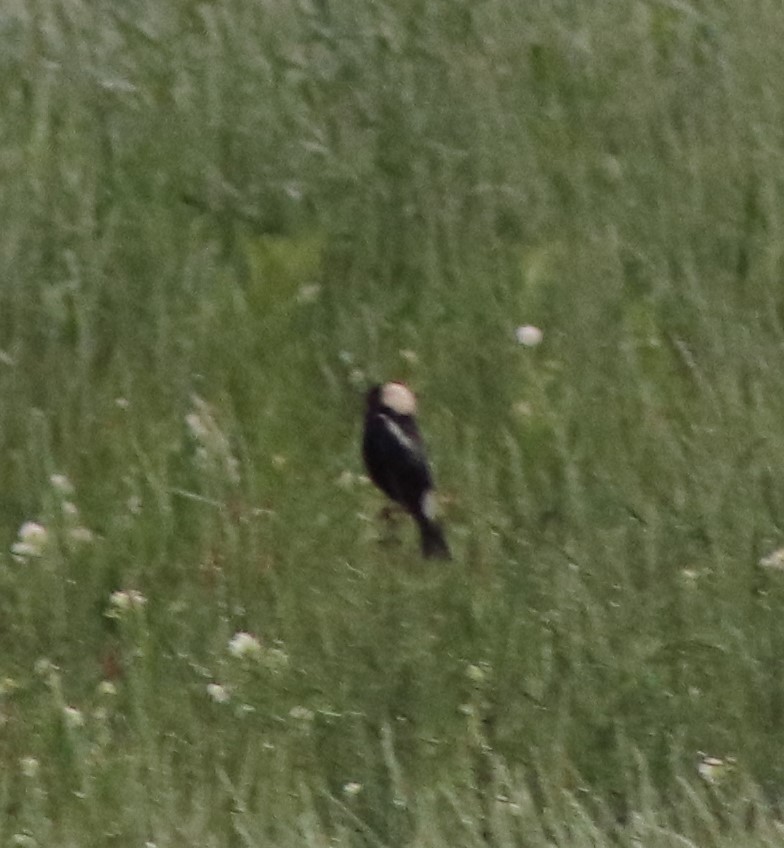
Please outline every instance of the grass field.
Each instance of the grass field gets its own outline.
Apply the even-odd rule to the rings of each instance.
[[[580,846],[776,846],[784,840],[784,559],[770,556],[784,545],[784,6],[772,1],[373,0],[172,0],[7,0],[0,23],[0,844],[24,846],[322,846],[438,848]],[[363,478],[359,450],[363,391],[373,380],[406,379],[417,392],[455,561],[421,562],[413,527],[402,521],[391,543],[377,517],[384,500]],[[538,348],[517,345],[514,329],[530,322],[545,333]]]

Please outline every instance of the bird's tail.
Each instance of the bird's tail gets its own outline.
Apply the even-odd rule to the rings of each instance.
[[[447,543],[441,526],[436,522],[423,516],[417,518],[421,536],[421,541],[422,553],[425,558],[442,559],[446,560],[451,558],[451,553]]]

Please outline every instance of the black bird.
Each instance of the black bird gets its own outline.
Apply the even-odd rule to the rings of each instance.
[[[416,422],[416,398],[408,387],[398,381],[372,387],[367,393],[363,445],[363,458],[370,478],[387,496],[404,507],[416,522],[420,530],[422,552],[425,558],[450,559],[451,555],[442,530],[436,519],[436,500],[433,477],[428,463],[423,441]]]

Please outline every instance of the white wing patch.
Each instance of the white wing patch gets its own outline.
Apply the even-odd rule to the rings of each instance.
[[[384,421],[385,425],[394,438],[408,450],[417,454],[419,453],[419,448],[415,441],[406,434],[400,425],[387,415],[381,414],[380,416]]]
[[[438,514],[438,503],[436,494],[433,489],[428,489],[422,497],[421,506],[422,514],[430,521],[434,521]]]
[[[415,396],[411,390],[401,383],[395,382],[388,382],[382,387],[381,396],[381,403],[397,414],[400,415],[409,415],[413,416],[416,412],[416,400]]]

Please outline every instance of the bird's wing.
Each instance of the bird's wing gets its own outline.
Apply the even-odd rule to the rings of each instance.
[[[432,477],[421,437],[413,421],[400,422],[383,412],[369,417],[366,427],[364,442],[364,456],[371,478],[388,496],[414,511],[419,508],[418,499],[425,490],[432,488]]]

